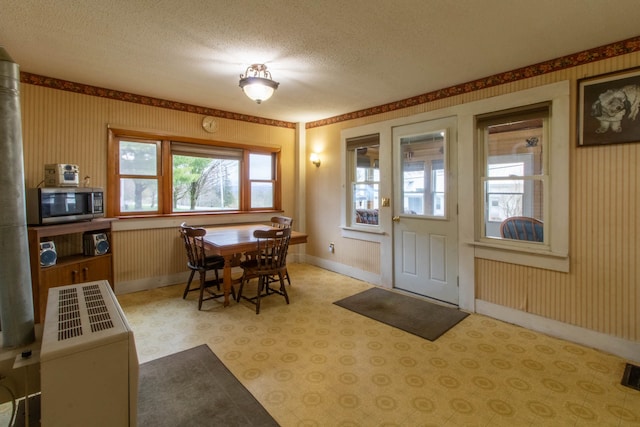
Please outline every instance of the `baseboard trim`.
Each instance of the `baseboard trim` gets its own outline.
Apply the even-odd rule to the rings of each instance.
[[[480,300],[475,300],[475,312],[481,314],[555,337],[607,352],[631,361],[638,362],[640,358],[640,343],[619,338],[595,331],[532,314]]]
[[[115,294],[118,295],[153,289],[166,286],[184,283],[188,280],[190,272],[188,271],[171,275],[141,279],[137,280],[116,283],[115,288]]]
[[[114,293],[118,295],[154,289],[156,288],[180,284],[186,284],[190,274],[189,270],[186,271],[165,276],[146,278],[142,279],[116,283]],[[232,270],[232,277],[235,277],[243,271],[238,267],[234,267]],[[199,280],[196,274],[195,281]]]
[[[308,255],[305,254],[303,262],[328,270],[376,285],[381,285],[381,275],[365,271],[339,263],[321,258]]]

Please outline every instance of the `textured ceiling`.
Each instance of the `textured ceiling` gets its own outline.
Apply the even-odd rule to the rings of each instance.
[[[0,43],[25,72],[199,106],[291,122],[305,122],[318,120],[392,102],[640,35],[640,4],[638,0],[390,0],[139,0],[81,1],[0,0]],[[238,86],[239,75],[252,63],[265,63],[280,86],[272,98],[259,106],[244,96]]]

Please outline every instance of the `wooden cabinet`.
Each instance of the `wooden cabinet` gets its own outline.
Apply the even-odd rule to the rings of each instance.
[[[29,244],[34,310],[34,322],[39,323],[44,321],[46,309],[49,288],[98,280],[107,280],[113,289],[113,261],[111,239],[111,226],[113,219],[97,219],[92,221],[53,225],[28,227]],[[89,256],[84,254],[84,244],[83,237],[85,233],[103,233],[107,236],[110,248],[106,254]],[[40,263],[40,242],[53,241],[59,254],[55,264],[43,268]]]

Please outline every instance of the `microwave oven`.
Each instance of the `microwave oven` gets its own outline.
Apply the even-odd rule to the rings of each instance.
[[[32,188],[26,190],[26,208],[27,224],[32,225],[42,225],[89,220],[104,216],[104,206],[103,202],[104,196],[103,190],[99,188],[61,188]]]

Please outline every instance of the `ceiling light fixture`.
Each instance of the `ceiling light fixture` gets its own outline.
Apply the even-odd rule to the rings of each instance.
[[[272,80],[271,73],[267,69],[266,65],[262,64],[253,64],[248,67],[244,75],[240,74],[239,86],[248,97],[259,104],[269,99],[278,87],[279,83]]]

